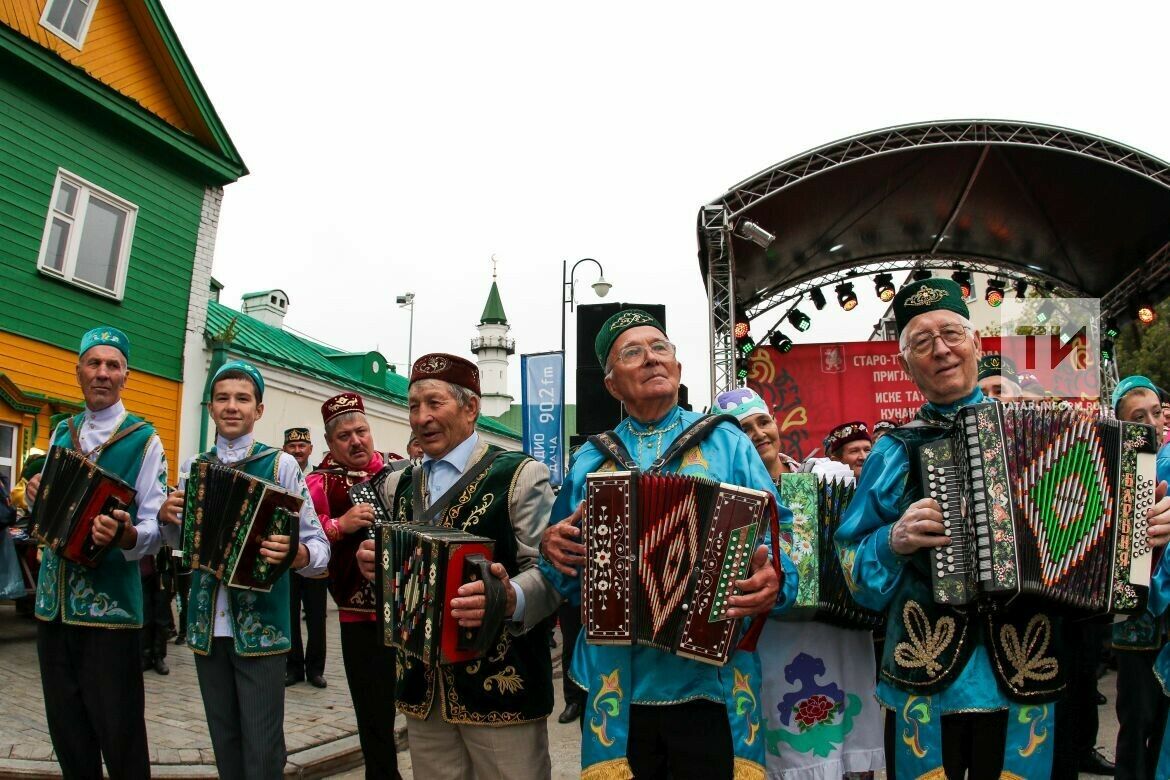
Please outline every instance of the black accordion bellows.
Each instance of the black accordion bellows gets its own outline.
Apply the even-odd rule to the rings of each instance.
[[[195,461],[187,480],[182,533],[182,557],[184,566],[209,572],[231,587],[268,592],[292,563],[299,547],[299,515],[304,499],[270,482],[252,476],[230,466],[204,461]],[[290,537],[288,554],[282,562],[270,563],[260,554],[261,544],[270,535],[286,535]]]
[[[779,488],[782,502],[790,509],[794,517],[792,530],[782,529],[782,542],[798,571],[798,592],[793,606],[784,616],[784,620],[813,620],[850,629],[873,630],[884,625],[884,615],[861,606],[853,597],[834,542],[834,536],[855,492],[855,484],[834,480],[825,481],[810,473],[781,474]]]
[[[939,603],[964,604],[987,598],[1009,599],[1023,592],[1077,613],[1135,613],[1144,609],[1153,557],[1147,536],[1146,513],[1155,501],[1157,443],[1151,426],[1102,418],[1082,410],[1045,405],[986,403],[960,409],[952,437],[921,445],[917,453],[924,495],[938,499],[950,545],[929,552],[934,598]]]
[[[30,519],[33,535],[59,556],[90,568],[98,566],[108,549],[118,543],[122,532],[107,546],[96,545],[91,534],[94,519],[99,515],[108,515],[115,510],[128,510],[136,496],[136,489],[76,451],[54,445],[47,456],[38,496],[32,507]]]

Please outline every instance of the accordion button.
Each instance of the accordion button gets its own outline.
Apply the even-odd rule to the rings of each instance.
[[[951,565],[947,567],[947,571],[951,573],[955,572],[955,566]]]
[[[683,603],[680,607],[682,611],[689,611],[689,603]]]

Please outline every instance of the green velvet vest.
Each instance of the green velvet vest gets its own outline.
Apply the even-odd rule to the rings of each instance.
[[[396,654],[396,700],[400,711],[425,720],[432,704],[438,671],[442,716],[447,722],[477,725],[505,725],[546,718],[553,708],[550,651],[543,630],[517,636],[507,631],[506,622],[493,649],[483,658],[469,663],[431,667],[400,653]],[[489,445],[488,452],[500,452],[490,466],[461,492],[442,515],[440,525],[457,528],[494,540],[494,560],[503,564],[510,576],[517,576],[517,543],[510,516],[509,503],[515,477],[528,456],[517,452],[506,452]],[[414,519],[412,485],[414,465],[404,471],[394,495],[395,520],[406,522]]]
[[[138,560],[128,561],[119,549],[110,550],[94,570],[62,559],[47,548],[43,548],[43,558],[39,572],[35,609],[36,618],[47,621],[61,620],[65,624],[114,628],[140,628],[143,623],[142,589]],[[131,485],[136,484],[148,444],[156,432],[148,423],[100,452],[97,461],[101,467],[115,474]],[[52,445],[69,448],[71,444],[68,426],[61,423],[52,441]],[[118,431],[139,422],[141,418],[127,414]],[[74,425],[79,428],[84,422],[84,413],[74,417]],[[136,501],[129,509],[130,516],[136,519],[137,505]]]
[[[1059,618],[1046,612],[1049,606],[1021,595],[1008,604],[988,602],[960,607],[934,603],[930,575],[929,550],[919,550],[908,564],[888,608],[886,638],[880,670],[881,677],[893,686],[908,693],[926,695],[940,692],[953,682],[966,665],[977,643],[987,646],[994,674],[1005,696],[1017,702],[1043,702],[1057,700],[1066,685]],[[899,508],[900,513],[923,496],[918,477],[917,446],[950,435],[948,430],[933,425],[910,425],[893,430],[889,434],[903,444],[910,458],[910,471]]]
[[[240,656],[260,656],[287,653],[290,649],[290,576],[300,576],[290,571],[279,579],[268,593],[227,587],[229,613],[236,654]],[[186,643],[199,655],[210,654],[214,633],[217,592],[221,584],[211,573],[196,569],[192,572]],[[278,484],[279,450],[274,451],[244,465],[241,470],[254,477]],[[246,457],[265,445],[254,442]],[[215,455],[213,448],[201,458]]]

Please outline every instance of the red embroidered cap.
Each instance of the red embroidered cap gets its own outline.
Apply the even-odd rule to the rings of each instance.
[[[361,397],[355,393],[345,392],[328,399],[321,408],[323,423],[328,424],[330,420],[350,412],[365,412],[364,405]]]
[[[420,357],[413,365],[410,380],[411,384],[424,379],[436,379],[458,385],[470,390],[477,396],[481,395],[479,370],[475,364],[464,358],[444,353],[432,353]]]

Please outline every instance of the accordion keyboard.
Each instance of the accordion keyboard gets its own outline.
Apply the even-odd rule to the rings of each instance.
[[[968,416],[963,420],[964,434],[968,452],[973,453],[968,480],[970,491],[967,509],[973,525],[977,539],[977,558],[975,562],[979,581],[988,582],[992,581],[991,529],[984,469],[984,462],[980,446],[977,419],[973,416]]]
[[[940,506],[945,535],[951,540],[948,545],[929,550],[932,587],[936,602],[966,605],[975,598],[976,591],[970,575],[973,569],[971,562],[975,547],[974,540],[962,518],[962,482],[958,475],[952,445],[949,438],[923,445],[918,452],[922,465],[922,496],[934,499]]]

